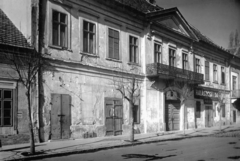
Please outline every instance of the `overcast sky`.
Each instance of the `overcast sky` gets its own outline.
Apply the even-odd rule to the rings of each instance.
[[[228,48],[229,35],[232,31],[235,32],[237,28],[240,35],[240,0],[155,0],[160,7],[167,8],[177,7],[188,22],[190,24],[194,26],[200,30],[203,34],[207,36],[217,44],[225,48]]]

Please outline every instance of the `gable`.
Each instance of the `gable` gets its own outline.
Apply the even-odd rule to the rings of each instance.
[[[174,18],[166,18],[168,19],[158,20],[157,22],[162,25],[163,25],[168,28],[175,31],[180,33],[186,36],[190,37],[186,30],[183,28],[182,24],[181,24]]]

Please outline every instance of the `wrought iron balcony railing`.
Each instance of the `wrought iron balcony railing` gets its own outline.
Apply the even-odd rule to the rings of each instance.
[[[148,77],[151,77],[162,76],[162,78],[173,79],[182,79],[191,81],[195,83],[202,84],[204,83],[204,78],[203,74],[187,70],[171,66],[159,63],[153,63],[151,64],[147,64],[146,69],[146,73]]]
[[[240,89],[235,89],[237,90],[232,90],[231,93],[231,97],[234,98],[240,98]]]

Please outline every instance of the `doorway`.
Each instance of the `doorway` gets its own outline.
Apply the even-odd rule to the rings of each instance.
[[[168,131],[173,131],[180,130],[180,102],[178,101],[166,101],[165,112],[166,129]]]
[[[112,136],[121,135],[122,133],[123,115],[123,103],[122,99],[116,98],[105,98],[105,118],[106,134],[107,136],[114,135]]]
[[[213,115],[212,106],[205,106],[205,127],[212,127],[213,123]]]
[[[71,117],[70,113],[71,109],[71,96],[66,94],[52,94],[51,97],[51,138],[52,140],[65,139],[69,139],[70,137],[70,133]]]

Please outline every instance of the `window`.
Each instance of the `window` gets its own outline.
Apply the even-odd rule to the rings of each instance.
[[[200,59],[196,58],[195,61],[195,72],[200,73],[201,72],[200,67]]]
[[[216,117],[217,104],[219,103],[214,103],[213,110],[213,117]]]
[[[109,58],[115,59],[119,60],[119,32],[115,30],[111,29],[108,30],[109,44]]]
[[[131,36],[129,38],[129,46],[130,44],[129,48],[130,52],[129,50],[130,55],[130,59],[129,59],[131,63],[138,63],[138,38]]]
[[[83,21],[83,52],[89,53],[91,54],[95,54],[96,52],[96,29],[95,24],[85,21]]]
[[[217,80],[217,65],[215,64],[213,64],[213,79],[214,77],[213,81],[216,82],[217,82],[218,78]]]
[[[205,61],[205,80],[209,80],[209,61]]]
[[[12,126],[12,118],[13,116],[12,117],[13,103],[13,94],[12,90],[6,89],[0,89],[0,126]]]
[[[140,122],[140,110],[139,105],[134,105],[133,112],[133,117],[134,123],[135,123],[139,124]]]
[[[237,88],[237,77],[236,76],[232,76],[232,90],[236,90]]]
[[[196,103],[196,118],[200,118],[201,116],[201,104],[198,100]]]
[[[171,48],[169,50],[169,66],[171,66],[175,67],[175,61],[176,57],[175,54],[175,50]]]
[[[154,63],[161,63],[161,45],[156,43],[154,43]]]
[[[185,53],[183,53],[182,58],[183,69],[186,70],[188,69],[188,55]]]
[[[225,108],[225,104],[222,104],[221,107],[222,113],[222,117],[225,117],[225,112],[226,114]]]
[[[220,83],[225,84],[225,68],[223,67],[221,67],[221,80],[222,82]]]
[[[52,45],[60,46],[63,47],[67,48],[67,37],[68,39],[67,30],[67,15],[63,13],[58,12],[53,10],[52,15]]]

